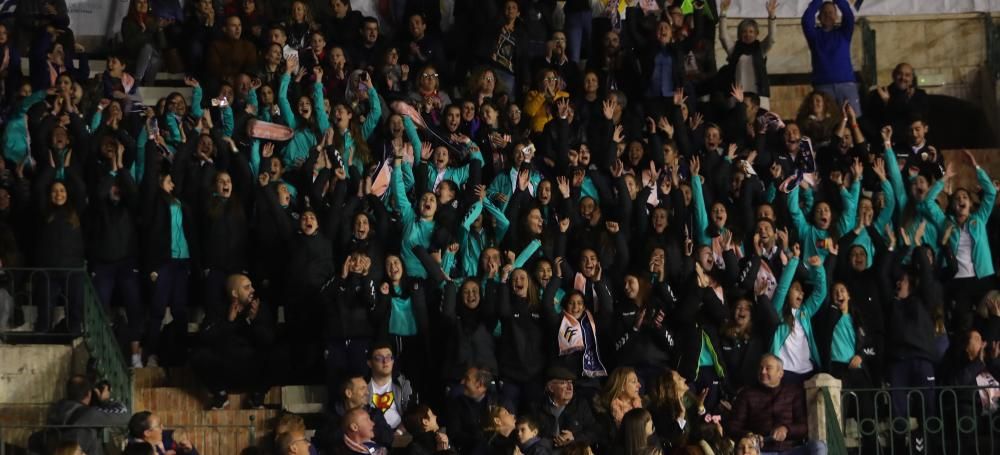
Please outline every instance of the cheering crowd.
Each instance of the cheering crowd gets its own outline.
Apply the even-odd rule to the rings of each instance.
[[[310,442],[297,415],[282,418],[271,453],[434,453],[488,454],[825,453],[824,443],[809,440],[803,382],[827,372],[851,388],[995,384],[1000,374],[1000,294],[997,290],[997,184],[967,151],[948,160],[931,144],[928,99],[907,63],[896,66],[891,83],[862,94],[849,56],[856,12],[847,0],[811,1],[801,20],[811,54],[813,87],[793,119],[771,113],[767,58],[775,42],[775,0],[767,1],[768,24],[742,19],[733,36],[726,14],[731,2],[638,0],[364,0],[132,0],[103,72],[91,78],[87,54],[75,40],[63,0],[19,2],[15,21],[0,25],[0,95],[5,100],[0,188],[0,259],[3,267],[51,267],[50,279],[31,282],[36,331],[81,329],[84,278],[68,269],[86,268],[102,304],[123,310],[115,325],[132,366],[190,365],[210,393],[208,408],[226,409],[231,391],[247,392],[243,405],[257,408],[274,385],[326,383],[328,422]],[[138,91],[173,66],[193,94],[141,100]],[[140,413],[132,437],[147,437],[162,454],[155,415]],[[893,391],[890,412],[914,416],[906,393]],[[974,169],[978,185],[958,188],[955,179],[961,169]],[[1000,404],[986,399],[961,403],[986,415]],[[186,335],[196,309],[205,314],[196,335]],[[66,320],[54,325],[52,307],[66,304]],[[19,70],[22,53],[31,61],[28,75]],[[720,39],[725,60],[716,61],[715,40]],[[843,412],[872,415],[863,405]]]

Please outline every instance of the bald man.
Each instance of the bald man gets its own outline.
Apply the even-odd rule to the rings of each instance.
[[[228,390],[235,388],[247,389],[250,394],[242,401],[248,409],[263,407],[264,395],[273,382],[273,372],[282,370],[279,362],[282,357],[275,351],[274,344],[275,336],[274,321],[268,306],[257,297],[251,280],[244,274],[234,274],[227,278],[226,295],[228,300],[227,309],[223,314],[207,319],[201,335],[202,346],[194,352],[191,362],[195,372],[213,394],[210,405],[210,409],[222,409],[228,406]]]
[[[368,412],[362,407],[356,407],[346,412],[343,418],[341,427],[343,434],[341,441],[337,441],[333,448],[333,454],[338,455],[368,454],[375,455],[386,455],[387,449],[373,441],[375,434],[375,424]]]
[[[310,450],[311,444],[304,431],[300,430],[286,432],[279,437],[277,443],[280,455],[306,455],[310,454]]]

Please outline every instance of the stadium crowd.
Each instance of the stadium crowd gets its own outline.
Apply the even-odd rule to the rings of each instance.
[[[58,293],[68,296],[62,330],[81,330],[83,276],[65,269],[86,268],[103,305],[124,309],[115,324],[131,366],[189,365],[205,385],[207,408],[226,409],[231,391],[247,392],[248,407],[263,406],[265,391],[279,384],[328,384],[327,424],[309,442],[300,416],[284,416],[269,453],[653,454],[660,453],[826,453],[823,443],[809,440],[803,383],[817,373],[830,373],[848,388],[995,384],[1000,374],[1000,294],[997,290],[997,184],[967,151],[949,160],[929,142],[928,99],[907,63],[897,65],[891,83],[863,94],[849,56],[856,12],[847,0],[809,2],[801,26],[811,53],[813,87],[793,120],[771,113],[767,57],[776,42],[775,0],[768,0],[766,23],[744,18],[732,36],[726,15],[731,2],[628,0],[329,0],[132,0],[103,72],[91,78],[86,50],[76,42],[63,0],[19,1],[14,22],[0,24],[0,96],[5,100],[0,185],[0,259],[3,267],[59,268],[32,291],[38,331],[50,330]],[[197,453],[190,443],[165,444],[156,414],[132,415],[130,453]],[[170,68],[183,73],[193,95],[140,100],[139,89]],[[979,185],[961,189],[953,181],[961,168],[974,169]],[[92,407],[89,388],[76,383],[68,399]],[[892,411],[906,416],[910,395],[892,392]],[[196,334],[187,335],[197,307],[205,313]],[[57,416],[65,424],[80,416],[68,407]],[[965,403],[991,412],[998,402]],[[19,56],[28,55],[30,72],[22,75]],[[716,62],[716,38],[726,58]]]

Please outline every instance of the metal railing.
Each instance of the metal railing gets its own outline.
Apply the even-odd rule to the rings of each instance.
[[[842,437],[847,453],[874,454],[970,454],[983,455],[1000,453],[1000,399],[986,392],[1000,391],[1000,386],[974,387],[953,387],[845,389],[841,391],[840,428],[828,433],[828,438]],[[827,419],[828,425],[837,419]]]
[[[33,326],[22,329],[0,326],[0,340],[5,341],[24,339],[33,341],[60,340],[82,336],[91,359],[96,376],[109,382],[116,400],[120,401],[131,409],[132,401],[132,376],[111,326],[111,320],[97,294],[86,270],[81,269],[2,268],[0,274],[0,313],[6,310],[8,325],[14,309],[19,307],[26,315],[28,308],[34,308],[36,316]],[[61,321],[54,317],[60,307],[64,309]],[[25,320],[20,326],[32,326],[31,321]],[[0,314],[0,323],[4,322],[4,315]]]
[[[856,22],[860,28],[862,47],[861,86],[861,94],[867,93],[868,87],[873,87],[878,85],[877,46],[877,39],[876,32],[871,26],[870,22],[865,18],[861,18]]]
[[[14,336],[42,339],[46,337],[64,338],[68,335],[79,335],[83,330],[83,283],[88,280],[86,269],[62,268],[8,268],[0,268],[0,298],[3,302],[0,309],[0,337],[5,340]],[[23,318],[15,319],[15,310],[20,310]]]
[[[52,446],[64,440],[73,440],[80,443],[100,445],[104,454],[119,453],[127,442],[127,428],[118,426],[98,427],[91,427],[75,425],[14,425],[0,424],[0,455],[27,454],[37,454],[40,448]],[[184,438],[192,444],[201,455],[228,455],[237,454],[249,447],[257,447],[257,435],[254,415],[250,416],[246,425],[185,425],[171,426],[165,431],[172,432],[172,439],[176,442]]]
[[[111,325],[111,320],[97,294],[89,277],[84,280],[84,318],[85,324],[84,339],[90,355],[94,369],[98,372],[101,378],[109,382],[112,390],[128,409],[132,409],[133,379],[132,371],[128,367],[119,343]]]

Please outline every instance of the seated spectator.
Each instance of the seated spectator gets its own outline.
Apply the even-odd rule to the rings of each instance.
[[[555,366],[547,368],[546,401],[535,403],[531,412],[535,416],[541,437],[551,442],[556,449],[562,448],[574,442],[582,442],[592,446],[602,443],[600,436],[601,432],[598,427],[589,400],[574,395],[574,383],[577,379],[575,374],[562,367]]]
[[[595,409],[607,435],[607,441],[615,440],[619,433],[624,415],[634,409],[643,407],[643,398],[640,394],[641,390],[641,385],[634,370],[628,367],[619,367],[612,372],[599,396],[595,398]]]
[[[802,385],[782,384],[784,366],[779,358],[771,354],[765,354],[760,361],[760,369],[759,384],[747,386],[741,391],[733,405],[733,411],[726,425],[730,436],[740,438],[750,433],[766,436],[763,452],[773,452],[820,455],[826,455],[826,445],[819,441],[808,441],[805,395]]]
[[[427,405],[418,405],[406,410],[405,427],[413,438],[408,447],[408,454],[413,455],[438,454],[448,454],[457,455],[457,453],[451,446],[447,435],[439,425],[437,417]]]
[[[660,449],[655,441],[651,443],[651,439],[654,435],[654,426],[650,413],[646,410],[642,408],[635,408],[624,414],[613,451],[612,453],[624,455],[635,455],[651,453]]]
[[[21,2],[14,11],[17,36],[17,41],[21,49],[25,49],[41,35],[47,33],[57,33],[60,43],[65,47],[73,48],[75,42],[74,33],[70,26],[70,20],[66,0],[43,0],[31,2]]]
[[[196,373],[213,394],[210,405],[210,409],[224,409],[228,404],[228,390],[239,387],[249,388],[249,394],[244,401],[244,406],[250,410],[264,405],[264,396],[274,382],[273,378],[277,354],[274,350],[274,318],[269,305],[257,296],[252,283],[245,274],[229,275],[226,284],[226,291],[228,307],[224,313],[207,319],[201,334],[203,345],[192,355],[191,362]]]
[[[351,412],[360,410],[368,414],[367,421],[371,421],[372,429],[372,435],[367,437],[383,447],[392,447],[394,438],[394,430],[389,427],[381,410],[373,406],[369,391],[368,385],[361,375],[348,377],[344,380],[336,394],[331,396],[332,405],[328,407],[327,420],[321,431],[317,431],[317,446],[323,451],[331,450],[338,445],[345,435]]]
[[[123,455],[158,455],[158,453],[152,444],[145,442],[129,442],[125,447],[122,452]]]
[[[67,48],[57,37],[44,32],[32,45],[29,59],[30,77],[32,88],[36,91],[43,91],[56,86],[58,77],[64,74],[68,75],[73,81],[86,81],[89,77],[89,61],[85,54],[82,54],[83,47],[77,44],[72,48]],[[78,53],[80,53],[79,60],[75,68],[73,61]]]
[[[918,79],[913,66],[904,62],[897,65],[892,72],[892,83],[886,86],[878,86],[871,92],[865,105],[866,113],[866,123],[874,130],[886,125],[892,126],[897,135],[893,141],[897,143],[902,143],[910,120],[916,118],[924,118],[928,115],[929,103],[928,95],[925,90],[918,87]]]
[[[34,446],[36,450],[50,451],[54,449],[56,444],[69,439],[78,444],[77,448],[87,454],[102,455],[104,451],[102,435],[104,429],[124,425],[128,420],[128,413],[108,412],[98,406],[94,398],[99,392],[85,376],[75,375],[66,382],[65,397],[50,407],[46,419],[46,425],[67,425],[79,428],[61,431],[57,441],[45,433],[35,433],[29,441],[29,446]],[[69,450],[67,446],[62,450]]]
[[[128,422],[128,431],[129,445],[137,443],[148,443],[153,447],[157,455],[167,455],[169,451],[179,455],[198,455],[198,450],[193,446],[185,430],[165,430],[162,423],[157,415],[149,411],[143,411],[133,415]]]
[[[388,448],[375,442],[375,424],[372,420],[369,413],[359,406],[345,413],[341,427],[342,437],[335,441],[330,453],[337,455],[351,455],[358,454],[383,455],[387,454]]]
[[[387,343],[374,344],[370,352],[368,363],[371,370],[371,378],[368,384],[372,407],[382,412],[386,422],[391,429],[396,430],[403,421],[403,417],[410,405],[413,393],[410,383],[403,375],[394,376],[394,354],[391,345]]]
[[[552,451],[551,442],[540,437],[540,431],[538,423],[531,416],[523,416],[518,419],[516,430],[517,432],[517,448],[519,452],[525,455],[549,455]]]
[[[277,438],[277,454],[282,455],[307,455],[312,453],[312,445],[305,435],[305,428],[287,431]]]
[[[483,439],[483,417],[488,414],[492,399],[487,390],[493,382],[493,376],[489,371],[475,367],[468,367],[462,381],[462,393],[448,400],[445,416],[450,432],[450,441],[460,453],[464,453],[476,446],[479,441]]]
[[[209,77],[216,82],[226,79],[230,79],[240,73],[250,73],[257,69],[257,51],[251,42],[242,38],[242,22],[239,16],[232,15],[226,18],[223,30],[225,36],[212,42],[209,47],[206,57],[206,69]]]
[[[161,67],[163,62],[161,54],[166,44],[164,35],[160,28],[160,20],[151,13],[149,0],[131,0],[129,5],[128,14],[122,19],[121,28],[122,39],[124,47],[124,55],[131,65],[133,72],[140,81],[147,84],[152,83]]]
[[[477,447],[477,450],[484,450],[491,454],[504,455],[510,455],[514,454],[517,439],[516,428],[516,415],[504,406],[496,405],[491,405],[488,410],[483,431],[484,438]]]
[[[101,77],[103,88],[102,94],[103,98],[116,100],[124,103],[124,110],[131,111],[131,97],[136,95],[139,86],[142,81],[137,81],[135,77],[125,71],[126,63],[122,56],[112,55],[107,58],[107,68]]]

